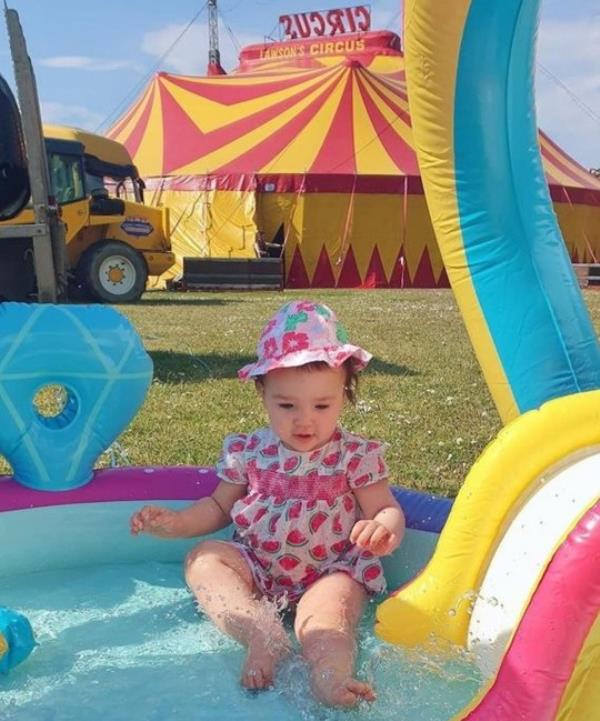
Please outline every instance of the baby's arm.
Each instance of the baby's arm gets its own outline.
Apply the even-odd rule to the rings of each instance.
[[[246,493],[246,486],[221,481],[212,495],[201,500],[179,511],[157,506],[145,506],[135,513],[130,520],[130,529],[132,534],[136,535],[142,532],[165,538],[178,538],[198,536],[209,534],[223,528],[231,523],[230,511],[236,501]]]
[[[383,480],[363,488],[358,488],[353,491],[364,517],[355,524],[351,532],[350,539],[352,543],[379,556],[391,554],[400,544],[403,538],[405,529],[405,519],[403,511],[393,495],[386,480]]]

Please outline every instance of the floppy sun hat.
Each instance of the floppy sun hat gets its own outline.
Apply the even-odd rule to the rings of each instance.
[[[349,358],[353,358],[356,370],[361,370],[366,366],[372,357],[370,353],[358,346],[349,343],[347,331],[337,319],[334,312],[328,306],[308,301],[292,301],[283,306],[267,324],[263,330],[257,346],[257,361],[245,366],[238,371],[238,376],[243,380],[262,376],[274,369],[296,367],[317,361],[325,361],[330,367],[338,368]]]

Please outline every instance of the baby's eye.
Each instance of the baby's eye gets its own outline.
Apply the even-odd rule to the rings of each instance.
[[[291,409],[293,408],[293,404],[291,403],[278,403],[279,407],[283,409]]]
[[[325,410],[329,408],[330,406],[327,404],[318,404],[315,406],[317,410]]]

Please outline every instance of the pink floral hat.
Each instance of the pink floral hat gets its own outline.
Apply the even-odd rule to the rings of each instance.
[[[325,305],[308,301],[293,301],[284,305],[267,324],[263,330],[257,346],[257,361],[245,366],[238,371],[238,376],[243,380],[264,375],[273,369],[301,366],[314,361],[323,361],[333,368],[339,367],[349,358],[353,357],[357,371],[363,369],[373,356],[358,346],[349,343],[347,332],[337,319],[334,312]]]

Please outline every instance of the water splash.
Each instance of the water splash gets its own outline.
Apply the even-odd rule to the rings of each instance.
[[[24,612],[31,621],[40,644],[29,659],[4,680],[0,697],[0,719],[23,721],[46,718],[55,721],[80,721],[84,707],[86,721],[157,721],[172,717],[193,720],[277,721],[290,717],[290,708],[294,708],[294,718],[303,721],[447,721],[471,699],[480,683],[478,673],[465,652],[436,646],[408,651],[382,643],[372,635],[375,605],[371,603],[359,630],[357,676],[375,685],[379,697],[372,705],[362,701],[353,711],[326,708],[316,702],[311,693],[308,667],[297,650],[279,666],[274,689],[256,694],[243,690],[238,683],[245,651],[217,629],[203,613],[197,614],[192,596],[184,586],[180,566],[160,563],[142,563],[128,566],[104,566],[48,572],[12,578],[2,590],[3,602]],[[286,629],[292,632],[290,617],[286,617]],[[272,607],[265,606],[265,614],[273,613]]]

